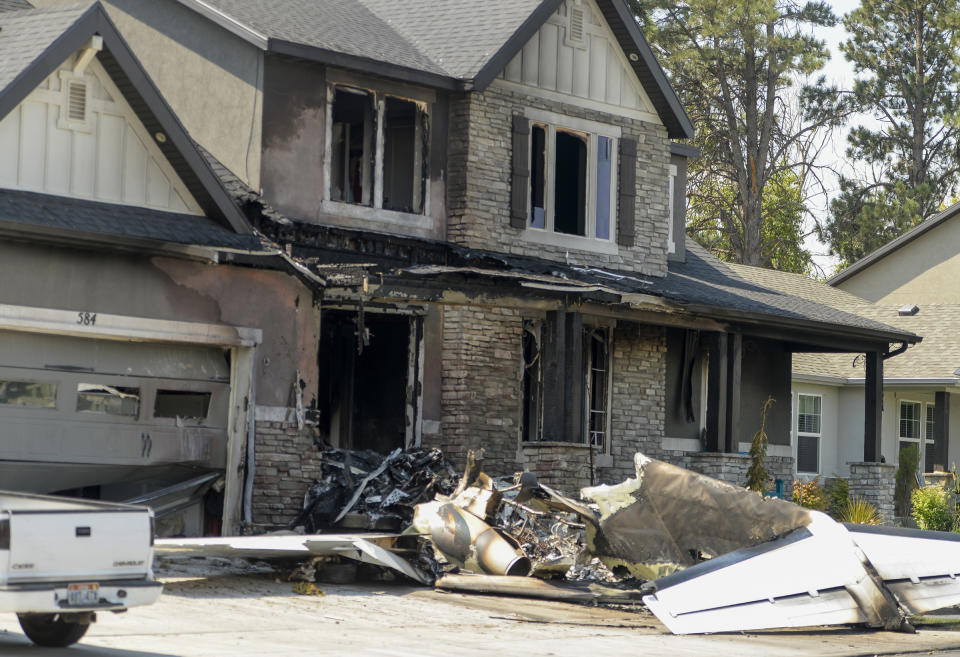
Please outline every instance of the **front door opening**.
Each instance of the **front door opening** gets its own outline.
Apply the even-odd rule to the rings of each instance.
[[[369,449],[383,453],[412,444],[411,419],[415,417],[416,400],[412,398],[418,376],[415,358],[410,358],[411,342],[416,350],[417,341],[411,341],[411,330],[418,326],[419,319],[406,316],[366,314],[362,328],[359,327],[358,313],[347,311],[324,311],[321,321],[322,327],[319,355],[320,389],[320,429],[332,446],[349,449]],[[363,340],[361,331],[365,332],[367,339]]]

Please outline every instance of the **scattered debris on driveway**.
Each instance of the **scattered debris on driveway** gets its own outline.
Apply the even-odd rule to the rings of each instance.
[[[584,488],[578,501],[538,482],[531,472],[494,480],[482,472],[482,451],[470,454],[461,477],[438,450],[396,450],[387,455],[324,449],[323,478],[314,482],[305,496],[303,510],[291,527],[302,527],[312,535],[276,535],[212,539],[170,539],[157,541],[156,553],[260,558],[297,558],[307,562],[296,577],[310,583],[325,569],[334,571],[340,558],[384,567],[419,583],[453,591],[496,594],[588,603],[636,604],[640,599],[675,634],[737,631],[853,623],[891,630],[912,631],[909,616],[960,603],[960,534],[838,524],[826,515],[758,494],[636,453],[636,477],[612,486]],[[387,519],[398,532],[381,534],[316,534],[350,518],[355,526],[373,527]]]

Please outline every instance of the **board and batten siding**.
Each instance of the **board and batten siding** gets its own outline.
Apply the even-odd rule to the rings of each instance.
[[[606,24],[595,4],[590,0],[582,0],[578,6],[583,12],[583,40],[577,45],[572,45],[567,37],[569,14],[575,0],[567,0],[543,25],[510,62],[500,76],[501,80],[560,94],[577,97],[586,101],[633,111],[637,118],[661,123],[651,102],[641,85],[612,32]]]
[[[66,98],[61,85],[66,84],[60,71],[72,71],[66,64],[48,78],[0,122],[0,188],[15,189],[199,215],[203,212],[103,68],[93,59],[81,79],[89,86],[86,126],[68,127],[61,118]]]

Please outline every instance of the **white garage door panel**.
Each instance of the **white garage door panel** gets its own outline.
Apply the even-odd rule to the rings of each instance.
[[[96,340],[72,337],[0,331],[0,366],[62,371],[89,371],[108,374],[161,378],[167,378],[229,382],[230,368],[225,351],[221,349],[183,345]]]
[[[223,349],[151,343],[120,342],[0,331],[0,403],[0,414],[0,460],[132,466],[152,466],[180,463],[218,469],[226,467],[230,364]],[[53,407],[33,406],[21,382],[46,384],[43,395],[56,386],[56,399],[47,403]],[[171,415],[171,408],[197,409],[206,404],[206,417],[154,417],[158,390],[164,398],[166,411],[158,415]],[[15,382],[22,387],[15,390],[6,382]],[[189,398],[191,402],[180,404],[180,400]]]

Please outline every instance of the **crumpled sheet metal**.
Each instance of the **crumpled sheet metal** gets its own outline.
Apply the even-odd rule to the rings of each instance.
[[[716,557],[739,549],[765,543],[811,523],[812,517],[809,510],[779,499],[764,498],[753,492],[636,453],[635,458],[636,477],[614,486],[599,486],[583,489],[580,496],[596,503],[601,511],[597,524],[587,522],[587,540],[592,551],[610,568],[625,567],[636,578],[655,579],[697,564],[700,556]]]
[[[411,565],[409,561],[385,548],[380,543],[390,544],[400,536],[393,534],[340,535],[336,534],[291,535],[159,539],[155,541],[155,554],[159,556],[183,556],[239,558],[268,560],[279,559],[301,559],[322,555],[343,557],[392,569],[422,584],[431,585],[434,579]]]

